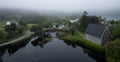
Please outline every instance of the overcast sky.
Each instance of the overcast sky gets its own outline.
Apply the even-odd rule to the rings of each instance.
[[[14,9],[12,8],[22,9],[26,9],[39,10],[37,11],[42,10],[46,10],[61,11],[69,12],[82,11],[86,11],[84,10],[89,11],[106,11],[114,9],[120,9],[120,0],[0,0],[0,8],[10,8]]]

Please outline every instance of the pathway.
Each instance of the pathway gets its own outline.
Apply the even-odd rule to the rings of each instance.
[[[0,44],[0,47],[13,43],[23,39],[28,37],[32,35],[33,33],[34,35],[34,32],[30,32],[29,30],[27,31],[26,32],[23,36],[22,36],[18,38],[11,40],[11,41]]]

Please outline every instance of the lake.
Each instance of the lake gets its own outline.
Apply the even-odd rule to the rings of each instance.
[[[47,42],[48,41],[39,41],[39,43],[33,43],[35,42],[31,40],[33,39],[24,42],[18,43],[19,44],[5,46],[0,48],[0,62],[97,62],[96,60],[89,55],[84,51],[86,49],[81,48],[81,47],[74,44],[68,43],[56,37],[56,33],[54,31],[52,34],[51,32],[52,38],[52,40]]]

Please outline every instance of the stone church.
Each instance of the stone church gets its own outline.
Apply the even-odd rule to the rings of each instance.
[[[85,33],[85,38],[90,41],[91,41],[96,44],[100,45],[104,45],[109,41],[113,38],[112,37],[110,31],[108,27],[100,24],[88,24],[88,26]]]

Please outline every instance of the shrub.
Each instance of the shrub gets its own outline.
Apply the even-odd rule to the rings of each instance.
[[[113,39],[120,38],[120,24],[116,24],[118,25],[113,26],[111,30],[112,32],[112,36],[115,38]]]
[[[116,40],[111,42],[106,45],[106,58],[107,62],[120,62],[120,39],[118,39]]]

